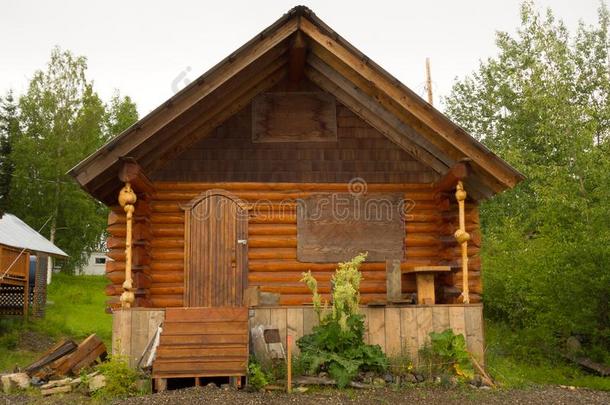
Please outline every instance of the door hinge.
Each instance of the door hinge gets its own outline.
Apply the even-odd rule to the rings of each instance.
[[[247,245],[247,240],[245,239],[239,239],[237,242],[238,244],[243,245]]]

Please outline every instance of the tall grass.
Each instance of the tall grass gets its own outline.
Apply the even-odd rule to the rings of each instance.
[[[0,319],[0,371],[12,370],[16,365],[23,367],[35,359],[40,353],[23,346],[21,336],[26,332],[32,332],[39,335],[43,339],[54,341],[67,337],[79,341],[91,334],[96,333],[110,349],[111,335],[111,316],[105,312],[105,305],[106,297],[103,290],[108,281],[102,276],[74,276],[62,274],[53,275],[52,283],[48,287],[48,300],[45,317],[41,319],[31,318],[27,321],[17,318]]]

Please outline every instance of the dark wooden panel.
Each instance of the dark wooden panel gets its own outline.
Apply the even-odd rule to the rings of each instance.
[[[360,252],[368,252],[367,262],[379,262],[393,259],[402,260],[404,256],[404,247],[405,229],[401,210],[403,197],[399,194],[375,194],[365,195],[341,193],[317,194],[301,200],[297,210],[297,259],[302,262],[326,263],[349,260]]]
[[[265,93],[254,98],[252,105],[253,122],[252,127],[252,136],[253,142],[314,142],[337,141],[336,103],[334,97],[327,93],[321,92],[291,92],[289,93]]]

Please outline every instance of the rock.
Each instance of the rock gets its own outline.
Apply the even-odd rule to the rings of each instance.
[[[385,382],[389,384],[390,383],[392,383],[394,379],[391,373],[386,373],[383,378],[384,378]]]
[[[209,389],[217,389],[218,387],[215,383],[211,382],[209,383],[205,386],[205,387]]]
[[[420,383],[424,381],[425,381],[425,379],[424,375],[419,373],[415,373],[414,376],[415,376],[418,383]]]
[[[106,377],[103,375],[99,374],[94,376],[89,380],[88,389],[89,387],[89,392],[94,392],[106,386]]]
[[[438,376],[434,378],[434,383],[439,384],[441,383],[441,377]]]
[[[2,388],[5,393],[8,393],[16,389],[26,389],[30,387],[30,377],[25,373],[14,373],[12,374],[7,374],[2,376],[0,380],[2,384]]]
[[[577,337],[573,336],[571,336],[567,338],[566,343],[566,349],[569,355],[577,355],[581,353],[582,351],[582,346],[580,341]]]
[[[293,389],[293,392],[300,393],[304,393],[308,391],[309,389],[308,387],[302,386],[298,386]]]
[[[478,388],[481,390],[491,390],[491,387],[484,385],[482,385]]]
[[[220,388],[223,390],[227,391],[228,390],[231,388],[230,384],[224,383],[225,384],[221,384]]]
[[[328,377],[328,373],[326,372],[320,372],[318,375],[318,377],[322,378],[326,378]]]
[[[61,386],[70,385],[73,379],[69,378],[65,378],[65,379],[56,380],[52,380],[45,384],[41,386],[41,389],[49,389]]]
[[[35,386],[40,386],[44,384],[44,382],[38,377],[35,376],[31,378],[31,384]]]
[[[414,384],[418,382],[418,381],[415,375],[411,373],[409,373],[404,376],[404,378],[405,382],[409,383],[413,383]]]
[[[72,391],[72,387],[69,383],[68,385],[59,386],[51,388],[41,390],[41,395],[46,396],[62,393],[67,393]]]
[[[374,378],[372,384],[376,387],[382,387],[386,385],[386,383],[384,379],[382,378],[376,377],[378,378]]]

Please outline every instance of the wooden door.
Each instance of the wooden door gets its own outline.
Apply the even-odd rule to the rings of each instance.
[[[188,307],[234,307],[243,305],[243,293],[247,283],[247,210],[245,204],[225,190],[209,190],[189,203],[185,208],[185,284],[184,305]]]

